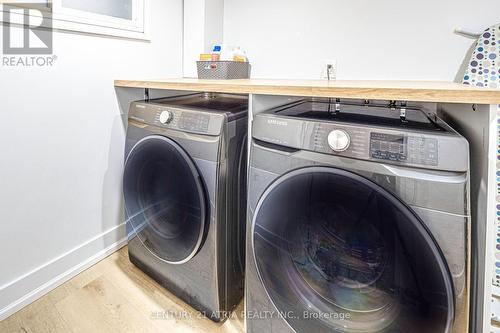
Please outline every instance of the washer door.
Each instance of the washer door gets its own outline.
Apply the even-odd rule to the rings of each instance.
[[[312,167],[294,171],[275,181],[262,196],[257,206],[252,226],[252,244],[257,271],[268,295],[282,317],[297,332],[373,332],[438,333],[449,332],[454,317],[454,298],[451,277],[442,254],[427,229],[411,209],[378,185],[362,177],[349,172],[332,168]]]
[[[124,175],[124,190],[125,204],[129,227],[132,233],[129,237],[138,237],[146,248],[154,255],[166,262],[174,264],[185,263],[195,255],[200,247],[204,236],[206,213],[205,193],[201,178],[194,163],[182,148],[172,140],[161,136],[149,136],[138,142],[131,151],[126,160]]]

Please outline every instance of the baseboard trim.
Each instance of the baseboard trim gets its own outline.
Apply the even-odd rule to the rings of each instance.
[[[0,321],[3,320],[75,276],[121,248],[127,243],[126,230],[126,223],[123,223],[87,241],[16,279],[0,287]]]

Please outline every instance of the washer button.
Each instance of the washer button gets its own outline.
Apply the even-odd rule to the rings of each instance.
[[[342,130],[334,130],[329,133],[327,140],[328,144],[333,151],[338,152],[342,152],[348,149],[348,148],[350,144],[350,137],[348,133],[346,131]]]

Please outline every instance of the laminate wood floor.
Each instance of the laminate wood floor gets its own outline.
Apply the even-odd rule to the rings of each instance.
[[[156,332],[171,332],[188,333],[203,332],[226,333],[240,333],[244,331],[242,316],[243,304],[238,305],[234,316],[223,323],[218,324],[198,315],[195,310],[163,288],[137,268],[129,261],[127,248],[125,247],[108,257],[6,319],[0,322],[0,332],[44,333],[73,332],[78,333],[139,332],[143,333]]]

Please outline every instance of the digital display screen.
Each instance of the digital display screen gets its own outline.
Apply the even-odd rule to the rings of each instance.
[[[375,140],[380,141],[397,143],[402,144],[404,144],[404,139],[405,139],[403,135],[395,135],[380,133],[372,132],[371,135],[371,140]]]
[[[419,136],[412,136],[396,135],[372,132],[370,138],[370,158],[405,163],[428,165],[438,165],[438,142],[435,138],[431,138]]]
[[[200,114],[188,113],[184,112],[181,117],[179,123],[179,128],[192,131],[201,132],[206,132],[208,131],[210,116],[205,114]]]
[[[403,162],[407,160],[407,153],[405,136],[401,135],[396,135],[381,133],[372,132],[370,139],[370,154],[372,158],[396,161]]]

